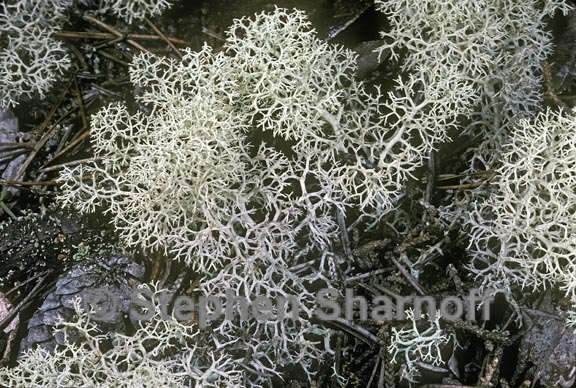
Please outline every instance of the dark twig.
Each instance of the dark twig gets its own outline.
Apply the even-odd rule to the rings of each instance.
[[[497,176],[496,172],[492,170],[488,170],[480,173],[486,177],[482,180],[483,181],[464,184],[457,185],[439,186],[436,188],[447,190],[468,190],[477,188],[482,186],[489,185],[493,179]]]
[[[79,64],[79,71],[81,72],[85,72],[89,71],[88,69],[88,65],[83,54],[81,52],[75,45],[68,45],[68,47],[67,47],[77,60]]]
[[[431,150],[429,154],[428,162],[427,181],[424,202],[430,204],[434,192],[436,180],[435,151]]]
[[[67,146],[59,152],[56,154],[54,156],[51,160],[46,163],[43,167],[44,168],[48,165],[52,164],[54,161],[60,158],[64,155],[69,151],[79,144],[84,140],[90,136],[90,131],[91,130],[87,129],[78,136]]]
[[[113,27],[89,15],[83,15],[83,19],[88,22],[115,35],[117,37],[122,38],[129,44],[135,48],[141,51],[145,52],[149,52],[149,51],[127,35],[119,31]]]
[[[366,388],[370,388],[371,387],[376,375],[377,370],[381,363],[382,363],[381,358],[377,357],[379,358],[376,358],[375,364]]]
[[[65,145],[68,141],[73,131],[73,126],[67,126],[63,134],[60,139],[59,143],[55,151],[55,153],[60,152],[61,150]]]
[[[334,39],[338,35],[344,31],[358,20],[372,5],[368,5],[363,8],[359,11],[354,14],[352,18],[349,19],[344,23],[331,28],[326,39],[328,41]]]
[[[113,45],[121,42],[124,41],[124,37],[116,37],[114,38],[106,41],[95,46],[94,47],[95,50],[99,50]]]
[[[160,29],[155,25],[147,18],[145,18],[146,23],[155,31],[158,36],[162,38],[173,50],[180,58],[182,58],[182,54],[180,51]]]
[[[336,342],[334,360],[334,369],[336,374],[339,375],[341,374],[342,364],[342,346],[343,342],[342,337],[342,333],[337,333],[336,336]],[[337,381],[336,381],[334,381],[334,385],[337,385]],[[335,380],[338,378],[334,376],[333,376]]]
[[[17,285],[12,288],[7,292],[5,294],[6,297],[10,296],[13,293],[27,284],[49,273],[50,271],[51,270],[47,270],[40,273],[39,273],[32,277],[27,279],[21,283]]]
[[[455,185],[439,186],[436,188],[443,190],[471,190],[484,186],[485,186],[490,183],[489,182],[488,180],[485,181],[472,183],[459,185]]]
[[[426,295],[426,292],[424,290],[416,280],[404,267],[400,262],[393,257],[389,257],[395,265],[399,270],[404,277],[412,286],[418,293],[418,294],[422,296]]]
[[[97,50],[96,53],[108,59],[121,65],[126,67],[130,67],[130,64],[127,62],[123,60],[118,58],[111,54],[105,51],[101,50]]]
[[[336,216],[340,231],[341,242],[343,246],[344,252],[346,257],[351,260],[352,258],[352,251],[347,229],[346,224],[345,215],[340,209],[336,209]]]
[[[46,167],[39,170],[39,171],[43,173],[55,171],[59,170],[65,167],[72,167],[77,165],[96,161],[99,158],[88,158],[86,159],[76,160],[69,162],[56,165],[50,167]]]
[[[26,307],[33,298],[38,294],[45,282],[48,277],[53,271],[48,271],[45,275],[40,278],[37,283],[33,288],[19,304],[14,308],[8,314],[0,323],[0,331],[4,330],[12,321],[18,314],[22,309]]]
[[[168,280],[171,274],[172,270],[172,261],[170,260],[164,260],[164,265],[162,269],[162,276],[158,284],[159,284],[159,288],[164,288],[168,286]]]
[[[557,96],[552,85],[552,73],[550,64],[548,62],[544,62],[542,69],[542,71],[544,82],[545,95],[546,95],[553,100],[555,104],[562,108],[567,109],[569,108],[568,105]]]
[[[386,378],[386,370],[384,366],[381,369],[378,384],[378,388],[385,388]]]
[[[79,32],[61,31],[53,34],[54,37],[61,39],[86,39],[105,40],[109,40],[113,39],[117,36],[111,33],[95,32]],[[155,35],[135,34],[128,34],[125,36],[129,39],[140,40],[156,41],[165,40],[160,37]],[[185,45],[188,43],[180,39],[171,37],[167,37],[168,40],[174,44]]]
[[[0,186],[8,186],[21,187],[42,186],[55,186],[59,185],[59,183],[55,181],[50,181],[30,182],[14,180],[4,180],[0,179]]]
[[[87,118],[86,109],[86,105],[85,107],[83,96],[79,86],[78,81],[76,77],[74,77],[74,83],[76,98],[79,106],[81,119],[83,128],[88,127],[89,123]]]
[[[353,323],[342,318],[336,318],[335,320],[331,320],[330,323],[341,328],[343,331],[347,332],[355,337],[360,340],[371,346],[374,345],[382,345],[382,341],[377,337],[369,331],[360,326]]]
[[[17,149],[1,153],[0,156],[0,163],[14,159],[15,157],[20,155],[26,153],[26,150],[22,149]]]
[[[23,143],[15,142],[0,142],[0,151],[3,151],[9,149],[33,149],[34,145],[30,142],[21,142]]]
[[[473,177],[478,176],[482,177],[487,176],[485,177],[490,177],[496,174],[497,173],[493,170],[483,170],[485,171],[480,171],[468,173],[456,174],[439,174],[437,175],[435,180],[439,182],[440,181],[444,181],[451,180],[459,178],[468,177]]]
[[[350,277],[348,277],[345,281],[346,284],[351,283],[357,282],[361,280],[386,273],[390,272],[394,269],[391,267],[385,267],[387,268],[382,268],[368,272]]]
[[[33,148],[28,157],[25,161],[20,167],[13,181],[18,181],[22,179],[25,175],[26,171],[38,153],[51,136],[56,127],[55,125],[52,125],[44,134],[39,141],[36,142]],[[49,125],[57,111],[64,101],[66,96],[69,91],[69,86],[66,90],[61,96],[58,102],[54,105],[44,121],[37,130],[40,132],[44,131]]]

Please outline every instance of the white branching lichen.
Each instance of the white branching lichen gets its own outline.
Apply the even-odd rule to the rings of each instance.
[[[448,1],[377,0],[377,6],[389,17],[390,29],[382,35],[386,43],[380,48],[381,54],[401,62],[403,71],[424,78],[430,86],[444,79],[458,80],[468,86],[473,102],[471,111],[455,124],[465,134],[475,136],[482,142],[473,150],[471,170],[482,168],[495,170],[496,184],[473,191],[463,203],[454,203],[440,210],[451,225],[462,221],[470,231],[470,248],[473,259],[471,270],[483,285],[508,289],[514,284],[530,288],[541,288],[553,284],[560,285],[570,296],[574,295],[576,287],[576,246],[571,236],[575,225],[574,178],[574,149],[570,135],[574,130],[573,118],[548,111],[535,117],[541,104],[542,65],[552,50],[552,37],[546,24],[556,12],[569,12],[568,2],[561,0],[541,2],[512,0]],[[489,170],[482,175],[489,181],[493,171]]]
[[[97,3],[100,10],[105,11],[109,10],[113,14],[129,23],[142,20],[148,18],[158,16],[163,12],[172,6],[173,1],[165,0],[85,0],[86,3]]]
[[[151,109],[152,114],[129,113],[124,105],[110,105],[92,118],[92,138],[97,162],[64,170],[59,181],[63,182],[62,202],[89,212],[102,205],[111,215],[126,245],[162,250],[187,263],[205,276],[200,287],[208,295],[222,295],[230,288],[253,303],[260,294],[273,298],[294,296],[303,311],[295,319],[214,321],[212,338],[234,354],[252,354],[242,366],[250,385],[261,386],[272,376],[281,374],[282,367],[295,364],[311,379],[315,363],[330,354],[329,348],[316,341],[329,337],[329,331],[309,322],[314,299],[308,288],[314,281],[329,285],[330,279],[321,271],[305,276],[290,271],[304,255],[328,249],[338,230],[337,213],[345,214],[352,206],[364,217],[377,218],[392,208],[406,180],[436,143],[443,140],[459,113],[466,111],[470,94],[464,83],[447,78],[428,87],[425,79],[417,77],[401,78],[386,100],[377,89],[371,94],[365,85],[353,78],[356,56],[352,52],[320,41],[302,11],[277,10],[238,20],[229,28],[223,52],[216,54],[206,45],[200,52],[184,51],[181,61],[144,54],[137,57],[130,70],[132,82],[142,91],[137,100]]]
[[[73,0],[8,0],[0,5],[0,107],[14,107],[19,101],[37,97],[43,98],[53,85],[61,78],[70,67],[71,63],[63,44],[52,38],[52,34],[60,28],[65,19],[65,14],[74,4]],[[158,15],[170,6],[171,2],[164,0],[103,0],[98,6],[100,11],[108,10],[128,22]],[[95,6],[91,0],[85,0],[83,4]]]
[[[539,68],[550,49],[550,37],[544,28],[544,18],[558,9],[567,10],[563,1],[547,2],[543,10],[531,2],[506,1],[456,2],[381,0],[377,4],[389,15],[392,28],[381,51],[396,57],[407,48],[402,74],[386,96],[354,79],[356,56],[350,51],[319,40],[303,12],[280,9],[235,21],[228,31],[222,52],[215,53],[207,45],[197,52],[184,49],[181,61],[143,53],[135,58],[130,70],[132,83],[141,93],[136,99],[152,113],[131,112],[122,104],[110,105],[91,118],[95,162],[64,169],[59,180],[63,185],[60,201],[88,213],[101,206],[109,213],[126,246],[162,251],[186,263],[203,276],[199,289],[207,295],[222,296],[228,289],[255,304],[260,294],[273,298],[295,296],[303,312],[293,319],[278,318],[262,322],[256,319],[218,320],[211,322],[212,335],[204,340],[232,357],[245,385],[260,386],[281,375],[283,366],[297,365],[310,380],[316,362],[331,353],[317,341],[330,333],[309,321],[313,297],[308,288],[315,281],[329,286],[331,278],[320,271],[303,277],[291,271],[303,256],[329,250],[339,227],[335,214],[358,214],[361,219],[378,219],[394,207],[405,182],[439,142],[447,141],[449,132],[458,129],[500,140],[502,132],[513,135],[504,155],[494,196],[486,203],[479,203],[469,220],[475,261],[472,270],[486,282],[499,280],[540,288],[545,282],[559,282],[572,295],[576,289],[573,235],[575,150],[570,141],[574,121],[560,114],[546,113],[510,132],[513,119],[527,116],[539,103]],[[416,362],[443,365],[440,349],[453,338],[442,331],[438,319],[422,331],[410,310],[411,329],[394,329],[389,351],[406,362],[403,377],[413,382],[417,376]],[[131,22],[168,5],[162,1],[153,10],[141,1],[138,10],[120,2],[110,8]]]
[[[388,350],[392,355],[395,362],[402,362],[402,368],[401,377],[411,382],[416,382],[419,375],[418,361],[434,366],[441,366],[445,364],[442,355],[442,347],[455,340],[454,336],[445,332],[440,326],[440,315],[439,313],[431,320],[422,325],[422,317],[415,317],[412,309],[405,311],[410,327],[398,329],[393,327],[390,343]],[[426,325],[425,329],[421,328]]]
[[[390,55],[392,59],[402,59],[403,70],[419,74],[431,84],[437,80],[455,76],[472,87],[476,106],[465,131],[475,136],[482,135],[486,141],[477,157],[481,159],[493,159],[495,147],[509,135],[510,125],[518,118],[531,116],[541,103],[541,72],[542,64],[552,50],[551,34],[546,30],[546,19],[558,11],[567,12],[570,8],[564,0],[545,1],[543,6],[540,1],[498,0],[426,1],[400,0],[376,0],[377,7],[388,16],[391,28],[382,35],[386,43],[380,49],[381,53]]]
[[[53,352],[49,352],[41,346],[29,351],[21,357],[17,368],[0,368],[0,382],[3,386],[35,388],[50,387],[68,388],[85,387],[114,387],[123,388],[148,387],[241,387],[242,377],[241,372],[235,369],[235,362],[229,355],[203,342],[198,326],[190,322],[182,322],[164,317],[160,297],[162,290],[149,286],[154,308],[149,314],[150,320],[140,321],[131,336],[113,332],[105,333],[91,320],[88,313],[82,310],[80,300],[75,301],[76,318],[67,321],[61,320],[57,330],[65,339],[73,334],[74,341],[67,340]]]
[[[73,0],[48,0],[44,1],[32,0],[19,0],[15,1],[9,0],[0,5],[1,9],[0,16],[0,28],[2,32],[6,32],[19,33],[22,29],[27,30],[37,27],[50,28],[62,22],[65,12],[72,4]]]
[[[540,67],[552,48],[544,20],[558,11],[568,11],[565,1],[472,0],[452,1],[375,0],[379,8],[388,15],[391,29],[383,35],[385,42],[380,51],[395,60],[402,58],[402,72],[386,95],[354,79],[357,55],[319,39],[303,12],[281,9],[236,20],[228,30],[222,51],[217,53],[206,45],[200,51],[184,50],[179,60],[144,53],[135,57],[130,69],[131,82],[138,89],[137,102],[150,113],[130,112],[125,104],[112,104],[92,116],[91,131],[95,161],[62,169],[60,202],[88,213],[102,207],[127,246],[160,251],[189,265],[201,277],[197,292],[221,298],[229,293],[257,305],[260,296],[291,299],[300,310],[296,316],[277,317],[278,307],[272,307],[271,317],[261,320],[251,317],[211,320],[209,333],[157,316],[138,327],[133,335],[99,334],[80,309],[76,321],[62,323],[62,331],[75,330],[84,340],[79,344],[68,343],[50,355],[39,348],[23,356],[17,368],[0,370],[0,382],[9,386],[266,386],[289,366],[296,367],[311,381],[319,361],[331,356],[330,331],[311,321],[315,299],[310,286],[329,286],[339,275],[330,250],[342,223],[337,217],[351,217],[353,222],[378,221],[394,207],[407,180],[438,145],[457,132],[484,138],[475,158],[497,168],[489,200],[470,203],[474,210],[463,218],[470,233],[471,270],[484,285],[508,287],[514,284],[537,289],[552,284],[561,286],[572,299],[576,296],[576,175],[576,120],[567,114],[548,111],[529,121],[540,102]],[[44,93],[70,65],[62,46],[50,37],[71,2],[22,0],[1,6],[0,29],[8,45],[0,51],[0,105],[15,105],[18,99]],[[402,362],[402,378],[415,383],[419,365],[443,366],[442,349],[456,338],[442,330],[438,316],[426,325],[408,309],[409,328],[393,328],[389,350],[396,362]],[[159,14],[171,5],[167,0],[102,0],[98,4],[129,23]],[[320,262],[320,270],[304,274],[293,271],[309,256]],[[566,324],[576,325],[575,313],[570,313]],[[491,151],[502,146],[501,161]]]
[[[225,86],[230,82],[220,70],[225,64],[223,55],[213,55],[210,47],[196,53],[187,50],[182,61],[178,62],[149,55],[138,57],[130,71],[134,83],[147,89],[141,98],[142,103],[154,104],[155,115],[129,114],[123,105],[111,105],[92,117],[94,152],[103,162],[68,170],[61,176],[65,186],[63,203],[74,203],[81,211],[91,211],[96,206],[107,204],[107,211],[114,215],[115,225],[128,245],[149,248],[173,249],[177,256],[203,272],[211,272],[222,267],[227,259],[258,254],[267,257],[281,256],[289,247],[295,232],[289,229],[286,218],[290,216],[290,206],[284,193],[289,177],[283,175],[287,161],[263,146],[252,157],[244,140],[246,135],[242,117],[231,112],[230,100],[234,98],[233,87]],[[275,213],[271,215],[255,213],[261,208]]]
[[[346,215],[351,207],[365,219],[377,219],[394,207],[406,181],[436,144],[447,139],[447,132],[457,124],[458,115],[468,112],[473,94],[468,84],[455,76],[447,76],[431,84],[420,74],[398,79],[392,91],[384,97],[377,88],[373,92],[354,78],[356,54],[319,40],[303,12],[280,9],[235,21],[228,31],[223,51],[217,55],[207,46],[198,52],[184,51],[181,61],[145,54],[136,57],[130,69],[132,83],[141,91],[137,101],[151,110],[151,114],[129,113],[124,105],[113,104],[92,117],[92,136],[96,162],[63,170],[59,181],[64,185],[60,200],[85,212],[101,206],[110,214],[126,245],[163,250],[205,275],[199,288],[208,295],[222,295],[230,289],[253,303],[260,294],[273,298],[294,296],[303,311],[294,319],[278,319],[262,323],[255,319],[212,322],[212,339],[234,354],[251,354],[241,365],[248,385],[261,386],[288,365],[297,365],[310,380],[316,362],[330,355],[330,349],[317,341],[329,338],[329,331],[309,322],[314,299],[309,290],[312,283],[330,285],[332,272],[317,271],[307,276],[291,272],[304,257],[328,251],[339,228],[336,214]]]
[[[64,171],[61,181],[66,185],[61,199],[86,211],[106,202],[127,244],[177,250],[180,258],[206,269],[205,257],[216,263],[225,258],[260,251],[272,256],[292,248],[297,235],[305,231],[316,246],[326,246],[337,227],[333,214],[334,207],[345,213],[348,207],[355,206],[366,215],[376,217],[390,209],[401,192],[404,181],[420,164],[424,154],[438,141],[446,139],[446,132],[461,110],[448,108],[463,103],[447,91],[455,89],[458,96],[465,94],[459,84],[447,82],[440,87],[428,88],[424,80],[412,77],[407,82],[401,81],[386,103],[378,91],[373,95],[352,76],[356,57],[349,51],[319,41],[302,13],[277,10],[271,14],[259,14],[254,20],[240,19],[230,28],[224,54],[214,54],[206,47],[198,53],[186,51],[181,62],[144,54],[136,59],[131,69],[132,82],[145,90],[139,101],[153,107],[154,115],[129,115],[123,107],[111,106],[94,117],[93,139],[97,158],[105,162]],[[254,143],[254,137],[274,137],[270,142]],[[87,175],[93,179],[91,184],[77,178]]]
[[[10,1],[0,5],[0,41],[5,41],[5,46],[0,46],[0,107],[8,107],[16,105],[20,99],[27,99],[37,96],[43,96],[70,66],[70,61],[61,43],[53,40],[50,36],[60,24],[64,17],[64,13],[71,4],[71,0],[50,0],[46,1],[26,0]]]
[[[576,120],[569,114],[547,110],[536,117],[533,121],[521,120],[513,131],[510,142],[505,145],[500,167],[496,172],[496,181],[488,201],[476,202],[468,220],[470,231],[471,251],[474,257],[473,271],[483,283],[499,282],[505,285],[514,283],[528,288],[542,288],[551,284],[560,285],[569,295],[574,296],[576,292],[576,193],[576,144],[574,140]]]
[[[122,104],[109,106],[92,118],[94,149],[99,162],[66,170],[60,179],[65,184],[62,200],[88,212],[101,205],[113,215],[115,225],[128,245],[168,251],[204,275],[201,288],[208,295],[223,295],[229,288],[252,303],[259,294],[274,298],[295,295],[302,310],[301,316],[264,322],[253,319],[212,322],[213,339],[234,354],[250,354],[241,367],[250,377],[246,384],[260,386],[285,366],[296,365],[309,377],[314,373],[313,364],[325,357],[326,350],[313,339],[327,337],[329,332],[310,323],[312,296],[307,287],[315,280],[325,281],[317,276],[296,276],[289,270],[297,261],[298,246],[302,249],[325,246],[337,229],[332,214],[334,207],[344,208],[341,195],[323,165],[328,161],[338,164],[331,127],[316,109],[318,97],[302,99],[302,115],[314,115],[314,128],[302,129],[314,134],[322,145],[311,148],[289,144],[293,137],[283,139],[286,149],[256,143],[249,139],[259,129],[255,119],[264,109],[252,103],[258,93],[250,84],[248,74],[240,71],[242,58],[237,54],[214,54],[208,46],[197,52],[185,51],[181,62],[146,54],[136,58],[131,69],[131,79],[143,92],[138,101],[152,108],[153,114],[130,114]],[[251,28],[256,29],[261,20],[300,20],[305,38],[309,27],[302,14],[290,14],[278,9],[275,13],[258,15]],[[305,56],[336,64],[341,51],[317,42],[323,51],[317,52],[315,46],[306,46]],[[280,47],[289,47],[294,31],[287,27],[272,31]],[[269,62],[268,67],[280,66],[264,51],[253,56]],[[333,77],[345,77],[337,69],[322,75],[322,83]],[[296,63],[293,71],[303,77],[307,75],[308,67]],[[333,153],[323,160],[320,151]],[[310,90],[322,93],[322,84]],[[289,93],[299,86],[285,86]],[[299,137],[312,136],[300,132]]]

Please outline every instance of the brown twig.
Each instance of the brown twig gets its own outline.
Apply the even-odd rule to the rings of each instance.
[[[127,62],[123,60],[118,58],[111,54],[105,51],[101,50],[97,50],[96,53],[108,59],[121,65],[126,67],[130,67],[130,64]]]
[[[432,199],[433,194],[435,189],[436,179],[436,170],[435,151],[431,150],[429,153],[428,163],[427,178],[427,182],[424,199],[425,203],[430,204]]]
[[[471,190],[484,186],[489,183],[488,179],[487,181],[477,182],[465,184],[457,185],[452,185],[440,186],[436,187],[439,189],[446,190]]]
[[[44,168],[51,164],[56,160],[60,158],[69,151],[79,144],[84,140],[90,136],[90,132],[89,128],[88,128],[79,135],[67,146],[59,152],[55,154],[53,158],[47,162],[41,167]]]
[[[33,288],[19,304],[14,308],[12,310],[0,323],[0,331],[5,329],[12,321],[23,308],[25,308],[41,289],[49,275],[53,272],[49,271],[45,275],[41,277],[37,283]]]
[[[93,162],[99,159],[97,158],[89,158],[85,159],[77,160],[65,163],[64,163],[50,167],[41,168],[39,171],[43,173],[45,173],[55,171],[61,169],[65,167],[70,167],[85,163]]]
[[[95,99],[93,97],[86,101],[84,96],[85,95],[81,94],[76,96],[78,100],[78,106],[80,110],[81,118],[83,124],[82,128],[88,128],[89,124],[87,112],[87,108],[93,103]],[[61,138],[57,147],[55,151],[56,154],[60,152],[65,146],[71,136],[73,131],[73,127],[71,126],[67,128],[65,132]],[[47,163],[46,163],[41,167],[45,167]],[[71,139],[73,141],[75,137]],[[90,96],[90,94],[87,95]]]
[[[443,181],[466,177],[483,176],[487,176],[489,177],[494,175],[497,173],[493,170],[483,170],[485,171],[480,171],[468,173],[456,174],[441,174],[437,175],[436,180],[437,181]]]
[[[16,291],[27,284],[47,274],[51,271],[50,270],[46,270],[26,280],[10,289],[9,291],[5,293],[6,298]]]
[[[389,257],[395,265],[399,270],[404,277],[421,296],[423,296],[427,294],[424,290],[416,280],[404,267],[400,262],[393,257]]]
[[[35,143],[33,148],[28,157],[20,167],[17,172],[14,180],[17,181],[21,180],[24,176],[28,168],[40,150],[48,140],[57,126],[52,125],[44,134],[40,140]],[[40,132],[44,131],[49,125],[57,111],[64,101],[70,87],[67,87],[65,91],[62,94],[58,102],[54,105],[49,113],[38,129],[39,133]]]
[[[115,37],[113,38],[95,46],[94,47],[95,50],[100,50],[107,47],[112,46],[115,44],[122,42],[124,39],[124,37]]]
[[[84,127],[88,127],[89,123],[87,118],[86,109],[84,102],[83,96],[79,86],[78,81],[76,76],[74,76],[74,83],[76,98],[79,106],[81,119],[83,128]]]
[[[20,155],[26,153],[26,150],[22,149],[17,149],[5,152],[4,152],[0,154],[0,163],[14,159],[15,157]]]
[[[10,180],[6,180],[0,179],[0,186],[8,186],[21,187],[42,186],[55,186],[59,185],[59,183],[55,181],[48,181],[30,182],[26,181]]]
[[[18,142],[0,142],[0,151],[3,151],[9,149],[20,149],[24,148],[29,149],[33,149],[33,143],[27,142],[20,143]]]
[[[109,40],[113,39],[117,36],[111,33],[97,32],[81,32],[61,31],[53,34],[54,38],[67,39],[86,39],[105,40]],[[129,39],[148,41],[159,41],[164,39],[159,36],[155,35],[137,34],[128,34],[125,36]],[[167,37],[168,40],[174,44],[185,45],[189,44],[185,41],[177,38]]]
[[[127,35],[119,31],[113,27],[89,15],[83,15],[83,19],[88,22],[115,35],[115,36],[119,38],[123,38],[126,42],[135,48],[141,51],[145,52],[149,52],[149,51]]]
[[[162,38],[173,50],[180,58],[182,58],[182,54],[180,51],[160,29],[155,25],[147,18],[145,18],[146,23],[155,31],[158,36]]]
[[[88,65],[84,57],[84,56],[78,48],[74,45],[68,45],[68,47],[67,47],[77,60],[80,66],[79,70],[82,71],[88,71]]]
[[[545,94],[549,97],[560,107],[567,109],[568,105],[558,97],[554,90],[552,86],[552,73],[550,65],[548,62],[544,62],[542,69],[544,83],[545,89]]]

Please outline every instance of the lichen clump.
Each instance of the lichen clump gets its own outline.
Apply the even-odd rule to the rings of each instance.
[[[214,54],[208,46],[197,52],[186,50],[181,61],[144,54],[136,58],[130,70],[132,82],[144,91],[138,100],[152,109],[153,115],[129,114],[123,105],[111,105],[93,117],[93,140],[96,156],[101,162],[66,170],[60,178],[65,187],[60,199],[86,212],[105,204],[127,245],[170,251],[180,259],[206,272],[231,259],[257,256],[263,261],[289,255],[296,245],[297,238],[308,236],[304,247],[326,247],[337,229],[334,211],[346,212],[353,206],[364,215],[377,218],[392,208],[405,180],[420,164],[423,152],[443,137],[454,113],[431,98],[438,92],[427,88],[421,92],[426,99],[417,105],[412,99],[413,92],[406,96],[391,93],[387,102],[377,89],[370,91],[353,77],[356,57],[353,52],[319,41],[304,14],[278,9],[273,13],[236,21],[229,30],[223,53]],[[409,138],[420,137],[421,144],[415,147]],[[399,88],[408,93],[406,85],[399,80]]]
[[[542,102],[542,64],[552,52],[552,36],[546,27],[548,19],[558,12],[566,13],[570,8],[564,0],[540,1],[498,0],[423,1],[401,0],[376,0],[377,7],[388,16],[392,28],[382,34],[385,43],[380,49],[381,55],[388,55],[395,60],[401,60],[403,71],[421,74],[428,85],[448,78],[457,79],[469,86],[474,104],[467,120],[463,121],[462,132],[479,138],[483,141],[476,151],[474,158],[489,166],[496,162],[500,144],[510,136],[510,131],[517,120],[523,117],[532,117],[537,111]]]
[[[0,43],[0,107],[8,107],[16,105],[20,99],[28,99],[37,95],[42,97],[63,74],[70,66],[70,61],[62,44],[50,37],[63,21],[65,12],[72,2],[68,0],[49,0],[43,1],[31,0],[7,1],[0,5],[0,40],[6,43]]]
[[[68,11],[75,5],[74,0],[8,0],[0,4],[0,108],[14,107],[21,101],[37,97],[44,98],[53,86],[59,81],[66,78],[66,73],[71,67],[71,60],[63,43],[53,38],[53,34],[59,30],[66,20]],[[103,0],[99,10],[109,11],[129,23],[151,16],[156,16],[171,6],[171,2],[164,0]],[[82,0],[81,3],[89,7],[93,5],[92,0]]]
[[[189,323],[180,323],[175,320],[167,320],[162,317],[163,306],[159,300],[160,291],[153,288],[147,288],[151,291],[153,307],[150,320],[140,322],[132,335],[128,336],[113,332],[103,333],[87,312],[82,310],[78,299],[73,304],[78,317],[67,321],[60,319],[56,333],[63,339],[72,335],[81,343],[58,348],[52,353],[41,347],[31,350],[21,359],[19,368],[0,368],[0,384],[11,387],[39,388],[44,387],[74,388],[79,387],[116,387],[123,388],[146,387],[242,387],[242,373],[234,368],[234,360],[225,353],[207,349],[202,344],[198,327]],[[109,350],[106,346],[111,343],[115,344]]]
[[[99,385],[268,386],[291,366],[311,382],[321,363],[333,357],[331,329],[312,318],[315,300],[313,289],[345,287],[352,267],[361,260],[350,251],[347,224],[359,230],[378,223],[395,211],[397,218],[387,224],[398,236],[403,215],[399,200],[407,192],[405,184],[452,134],[470,136],[477,142],[471,149],[468,173],[484,166],[492,178],[469,196],[470,213],[463,212],[455,201],[439,211],[452,222],[441,242],[424,248],[417,263],[407,257],[421,247],[398,244],[401,259],[395,263],[411,286],[424,296],[418,277],[426,255],[440,251],[457,223],[468,236],[471,262],[467,270],[478,278],[476,285],[496,287],[510,298],[513,285],[538,289],[556,284],[576,301],[576,172],[575,120],[567,112],[537,111],[541,104],[541,65],[551,50],[551,37],[545,27],[546,19],[559,10],[568,11],[565,1],[470,0],[450,1],[375,0],[379,9],[388,15],[390,28],[379,51],[401,67],[386,94],[354,78],[358,58],[352,51],[320,40],[303,12],[280,9],[233,21],[220,52],[205,45],[199,51],[182,50],[180,60],[142,52],[135,56],[129,70],[139,109],[133,113],[124,103],[113,103],[91,116],[92,161],[65,166],[59,176],[59,202],[84,212],[105,211],[126,247],[161,252],[171,259],[185,263],[198,279],[196,293],[217,297],[231,293],[255,306],[260,295],[275,299],[292,296],[299,307],[297,316],[281,316],[273,306],[271,318],[213,319],[208,332],[154,315],[153,323],[138,325],[132,337],[97,335],[80,309],[78,320],[60,325],[80,331],[86,341],[82,347],[69,343],[53,354],[31,351],[20,361],[20,368],[0,371],[5,381],[40,385]],[[392,328],[386,340],[392,363],[402,361],[401,378],[416,383],[422,361],[434,367],[446,365],[442,353],[456,338],[435,319],[426,325],[408,309],[408,327]],[[103,7],[129,22],[159,13],[170,5],[168,1],[102,1]],[[9,43],[12,54],[25,33],[18,8],[4,7]],[[68,67],[66,60],[36,58],[48,71],[61,72]],[[6,104],[31,93],[13,79]],[[432,160],[424,207],[431,212],[435,173]],[[69,3],[60,0],[43,20],[59,19]],[[49,75],[35,74],[47,83],[38,82],[38,93],[54,81]],[[41,376],[33,371],[39,363],[48,365],[49,372]],[[100,351],[102,342],[114,344],[105,352]],[[430,237],[420,228],[416,240]],[[355,279],[370,279],[372,274],[360,274]],[[334,380],[344,381],[334,368]],[[574,312],[566,322],[574,325]],[[51,51],[63,55],[59,46]]]
[[[508,288],[511,283],[538,290],[552,284],[560,285],[572,298],[576,291],[576,203],[576,147],[574,140],[576,121],[569,113],[546,110],[533,120],[522,120],[516,125],[511,141],[505,145],[497,175],[488,200],[476,203],[468,221],[471,232],[471,252],[474,258],[472,270],[484,284],[502,284]]]

